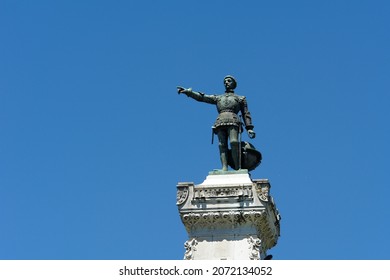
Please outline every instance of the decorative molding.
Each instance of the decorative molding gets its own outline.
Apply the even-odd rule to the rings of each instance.
[[[242,216],[240,211],[233,211],[233,210],[231,211],[222,213],[222,220],[231,225],[235,225],[236,224],[241,220],[242,220]]]
[[[202,199],[207,199],[205,200],[212,199],[228,198],[247,199],[253,199],[252,185],[244,185],[240,186],[214,186],[200,187],[198,186],[194,188],[193,200]]]
[[[184,247],[186,251],[185,252],[184,256],[184,260],[192,260],[193,258],[193,252],[197,250],[196,247],[198,243],[198,241],[194,238],[192,238],[184,243]]]
[[[186,213],[188,214],[181,215],[182,221],[186,228],[190,228],[197,223],[200,219],[201,218],[201,214],[197,214],[192,212],[190,213]]]
[[[260,225],[263,220],[261,219],[263,216],[265,212],[266,211],[258,211],[250,210],[252,211],[247,211],[243,212],[243,216],[245,220],[249,221],[253,224],[256,225]]]
[[[202,213],[192,212],[181,215],[181,219],[189,234],[191,237],[191,232],[204,228],[212,229],[223,228],[236,228],[243,227],[244,225],[255,228],[257,236],[263,240],[262,246],[266,250],[273,247],[275,245],[280,234],[280,228],[279,221],[275,217],[274,211],[262,210],[252,210],[248,211],[218,211]]]
[[[181,217],[183,223],[188,230],[191,230],[195,226],[199,228],[204,227],[214,227],[223,225],[232,226],[236,226],[244,224],[252,225],[259,228],[266,220],[263,217],[265,213],[265,210],[257,211],[219,211],[200,213],[193,212],[182,214]]]
[[[221,219],[222,215],[220,213],[216,212],[210,212],[202,214],[202,220],[203,220],[205,225],[209,227],[214,227],[214,225],[219,223]]]

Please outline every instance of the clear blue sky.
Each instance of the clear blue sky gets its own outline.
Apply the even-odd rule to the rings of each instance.
[[[223,76],[233,74],[238,82],[237,93],[247,97],[257,136],[252,142],[263,154],[263,164],[251,173],[253,178],[269,178],[272,193],[282,216],[279,244],[269,252],[277,259],[390,259],[389,185],[390,101],[390,3],[386,1],[168,1],[52,1],[2,0],[0,6],[0,259],[182,259],[187,235],[180,221],[176,205],[176,184],[180,181],[202,182],[210,170],[220,167],[217,144],[212,145],[210,128],[217,114],[215,107],[177,95],[175,86],[180,85],[208,93],[223,93]]]

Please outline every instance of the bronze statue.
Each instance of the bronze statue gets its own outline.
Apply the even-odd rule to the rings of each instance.
[[[192,98],[198,101],[216,105],[219,114],[213,126],[213,133],[218,134],[220,157],[223,171],[227,171],[229,164],[233,169],[237,170],[242,168],[242,150],[244,145],[257,152],[255,161],[257,162],[252,165],[253,169],[261,162],[261,154],[255,150],[253,146],[248,143],[242,142],[240,138],[242,130],[242,123],[238,114],[240,111],[244,122],[245,127],[250,138],[255,138],[254,126],[253,126],[250,113],[247,105],[246,98],[235,94],[233,90],[237,87],[237,82],[233,76],[228,75],[224,79],[225,93],[221,95],[207,95],[203,93],[194,91],[190,88],[188,89],[178,86],[177,88],[179,94],[183,93]],[[229,157],[228,141],[229,139],[231,151]]]

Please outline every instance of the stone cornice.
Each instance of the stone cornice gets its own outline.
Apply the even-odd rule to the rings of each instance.
[[[276,245],[279,234],[279,225],[276,226],[272,219],[269,216],[270,212],[264,209],[259,211],[252,210],[248,211],[243,210],[241,211],[218,211],[201,213],[203,212],[190,212],[181,214],[181,219],[189,235],[191,236],[191,232],[196,232],[200,229],[228,229],[232,232],[237,229],[245,226],[256,229],[256,234],[262,238],[265,249],[271,248]]]

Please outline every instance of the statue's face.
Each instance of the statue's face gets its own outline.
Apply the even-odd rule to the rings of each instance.
[[[224,84],[226,89],[234,89],[234,85],[235,83],[232,78],[228,77],[224,79]]]

